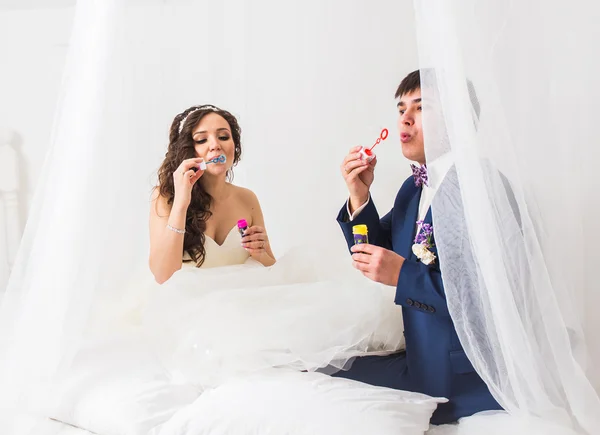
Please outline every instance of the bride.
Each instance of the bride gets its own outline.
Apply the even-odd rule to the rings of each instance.
[[[239,162],[241,155],[241,130],[236,119],[231,113],[211,105],[193,106],[177,115],[171,127],[170,140],[166,157],[159,170],[159,184],[153,194],[150,218],[150,268],[157,282],[161,284],[168,280],[185,263],[191,263],[197,266],[212,267],[243,263],[249,256],[268,267],[276,263],[264,226],[264,221],[259,201],[252,191],[226,182],[233,178],[232,168]],[[236,221],[244,219],[251,225],[245,232],[240,244],[236,243]],[[206,165],[204,171],[199,165],[221,155],[225,155],[225,162]]]

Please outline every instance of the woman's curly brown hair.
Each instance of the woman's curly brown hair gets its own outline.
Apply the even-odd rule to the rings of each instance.
[[[225,119],[229,124],[235,147],[233,165],[237,164],[241,157],[241,129],[235,117],[229,112],[211,105],[192,106],[175,117],[170,129],[169,144],[165,159],[158,171],[158,185],[159,193],[162,197],[167,199],[167,205],[172,206],[175,194],[173,176],[175,171],[184,160],[197,157],[192,132],[194,128],[203,117],[210,113],[216,113]],[[204,263],[206,254],[205,246],[205,238],[206,222],[211,215],[210,209],[212,197],[206,192],[200,180],[193,186],[190,205],[187,210],[184,240],[183,253],[187,252],[198,268]],[[233,173],[230,169],[227,174],[227,181],[233,181]],[[183,125],[180,133],[180,125],[183,121]]]

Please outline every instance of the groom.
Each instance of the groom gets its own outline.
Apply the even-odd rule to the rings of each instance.
[[[398,127],[404,157],[421,165],[413,166],[413,175],[404,182],[398,193],[392,210],[381,219],[369,192],[374,176],[376,159],[369,163],[360,159],[359,147],[353,148],[343,161],[341,170],[349,191],[349,199],[337,217],[352,253],[353,265],[371,280],[396,287],[395,303],[402,306],[407,351],[385,357],[377,356],[357,358],[348,371],[337,372],[334,376],[343,377],[375,385],[424,393],[432,396],[449,398],[449,403],[440,404],[430,420],[434,424],[445,424],[481,411],[502,409],[491,395],[486,385],[476,372],[463,350],[448,310],[440,268],[434,241],[434,229],[430,205],[438,187],[428,180],[442,180],[453,164],[448,153],[426,166],[423,133],[420,71],[416,70],[402,80],[394,96],[398,99]],[[367,225],[369,244],[354,245],[352,226],[361,224]],[[415,242],[422,246],[415,250],[419,257],[412,252]]]

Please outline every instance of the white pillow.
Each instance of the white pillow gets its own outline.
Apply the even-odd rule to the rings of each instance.
[[[200,395],[201,391],[189,385],[180,385],[175,383],[153,355],[139,341],[125,339],[117,342],[96,343],[78,354],[68,374],[60,380],[53,397],[60,397],[59,405],[53,408],[50,418],[102,435],[146,435],[166,421],[178,410],[191,403]]]
[[[423,435],[428,428],[430,418],[439,403],[447,402],[442,398],[435,398],[422,394],[377,387],[341,378],[334,378],[318,373],[304,373],[273,369],[232,380],[214,389],[205,391],[193,404],[182,409],[161,427],[160,435],[316,435],[351,435],[355,434],[400,435]]]

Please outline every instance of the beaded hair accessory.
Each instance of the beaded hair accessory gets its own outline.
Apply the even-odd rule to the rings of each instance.
[[[183,128],[188,117],[193,113],[199,110],[204,110],[219,111],[221,110],[217,107],[212,105],[205,105],[194,108],[193,110],[192,110],[180,121],[178,130],[179,130],[180,135],[181,133]]]

